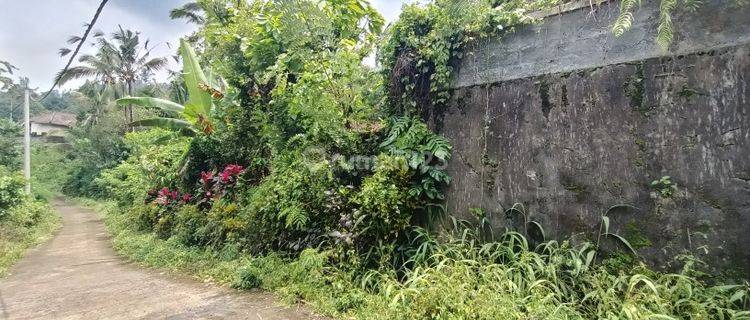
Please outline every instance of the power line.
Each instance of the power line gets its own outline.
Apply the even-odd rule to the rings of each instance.
[[[61,75],[65,73],[73,62],[94,26],[100,15],[104,7],[109,0],[102,0],[93,18],[87,27],[77,46],[66,65],[60,74]],[[54,82],[52,86],[43,97],[39,101],[43,100],[48,97],[55,87],[60,83],[61,77],[56,77]]]

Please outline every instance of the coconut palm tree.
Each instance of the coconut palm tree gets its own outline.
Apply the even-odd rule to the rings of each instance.
[[[79,59],[80,65],[72,67],[66,71],[58,74],[59,82],[63,84],[74,79],[91,79],[99,82],[108,87],[121,87],[125,95],[132,95],[136,84],[140,82],[146,82],[155,72],[167,66],[167,59],[163,57],[152,58],[148,39],[142,44],[139,32],[126,29],[119,26],[118,30],[111,34],[111,39],[107,39],[101,31],[94,34],[96,40],[94,44],[98,49],[97,53],[90,55],[82,55]],[[125,108],[126,118],[129,122],[133,121],[132,107]],[[74,36],[69,42],[74,43],[81,40]],[[69,50],[61,49],[61,55],[67,54]]]
[[[86,111],[87,115],[83,122],[83,127],[89,128],[89,127],[98,123],[100,118],[106,113],[114,95],[116,94],[114,90],[116,87],[103,85],[97,82],[86,81],[77,91],[81,96],[85,98],[88,102],[90,109]]]
[[[208,2],[207,3],[189,2],[179,7],[175,8],[170,11],[170,19],[183,19],[187,22],[199,25],[205,24],[206,20],[206,16],[211,16],[220,21],[226,21],[230,15],[226,3],[216,1]],[[234,5],[236,8],[242,6],[244,2],[240,0]]]
[[[205,17],[200,13],[204,10],[197,2],[189,2],[180,7],[170,10],[170,19],[184,19],[188,22],[200,25],[205,23]]]

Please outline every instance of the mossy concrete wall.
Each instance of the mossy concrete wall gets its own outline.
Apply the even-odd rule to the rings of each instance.
[[[618,3],[587,7],[547,18],[543,24],[523,28],[509,36],[474,44],[458,67],[450,106],[431,115],[431,124],[453,142],[454,153],[448,169],[454,180],[447,191],[446,207],[450,213],[472,221],[472,208],[483,208],[497,233],[520,224],[517,216],[502,213],[515,203],[523,203],[531,220],[541,223],[549,238],[594,237],[599,228],[601,214],[616,203],[634,205],[638,210],[616,210],[610,214],[612,232],[625,236],[638,246],[639,254],[654,265],[665,266],[674,256],[686,250],[720,267],[739,271],[750,278],[750,64],[750,8],[732,8],[728,3],[707,1],[699,13],[675,15],[676,41],[669,53],[654,45],[658,3],[645,2],[635,17],[634,29],[621,38],[613,38],[609,28],[618,11]],[[670,197],[661,196],[649,183],[668,175],[677,186]]]

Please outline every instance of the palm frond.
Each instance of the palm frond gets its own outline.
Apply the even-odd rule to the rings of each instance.
[[[18,68],[9,63],[10,62],[0,60],[0,66],[3,66],[4,68],[5,69],[0,69],[0,72],[4,72],[9,74],[13,74],[13,70]]]
[[[671,18],[671,14],[674,10],[677,3],[677,0],[661,0],[660,7],[660,19],[658,27],[657,38],[657,43],[662,49],[666,51],[669,47],[674,37],[673,32],[673,27]]]
[[[75,36],[70,36],[68,40],[67,39],[67,43],[71,44],[75,44],[79,42],[82,38],[80,36],[74,35]]]
[[[150,71],[155,71],[163,69],[167,66],[168,60],[167,58],[153,58],[142,65],[142,69]]]
[[[633,12],[636,6],[641,6],[641,0],[623,0],[620,4],[620,13],[612,27],[613,32],[616,37],[620,37],[632,27],[633,19],[634,19]]]
[[[180,7],[170,10],[170,19],[186,19],[188,23],[201,24],[205,23],[205,18],[199,14],[202,9],[197,2],[190,2]]]
[[[67,71],[63,72],[62,71],[56,75],[56,79],[61,85],[75,79],[86,78],[97,76],[98,74],[97,70],[93,68],[86,66],[78,66],[74,67],[70,67]]]

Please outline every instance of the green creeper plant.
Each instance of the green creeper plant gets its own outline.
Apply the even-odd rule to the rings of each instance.
[[[701,4],[701,0],[660,0],[659,11],[659,23],[657,29],[657,33],[656,42],[662,49],[667,50],[672,42],[674,37],[674,32],[673,28],[672,15],[679,4],[681,9],[690,12],[695,12]],[[620,13],[616,19],[612,27],[612,31],[616,37],[620,37],[626,32],[631,29],[633,22],[635,9],[641,6],[641,0],[624,0],[620,2]]]
[[[673,192],[677,189],[676,184],[673,183],[670,176],[664,176],[659,179],[652,181],[650,185],[652,189],[653,189],[663,198],[670,198],[673,196]]]

